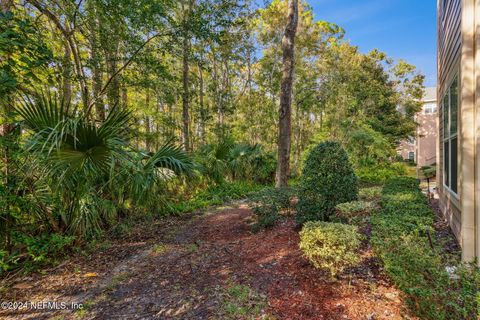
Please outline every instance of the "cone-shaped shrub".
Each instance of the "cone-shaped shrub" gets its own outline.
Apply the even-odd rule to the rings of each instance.
[[[345,151],[338,142],[328,141],[319,144],[310,151],[305,162],[300,182],[297,221],[300,223],[313,220],[321,220],[326,221],[334,211],[336,205],[342,203],[357,200],[358,192],[357,180],[351,164]]]

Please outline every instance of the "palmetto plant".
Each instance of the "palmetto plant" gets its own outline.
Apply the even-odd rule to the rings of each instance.
[[[56,97],[42,94],[34,98],[25,98],[24,102],[16,110],[21,117],[26,128],[31,132],[25,148],[31,155],[33,166],[41,178],[37,181],[38,189],[48,189],[53,197],[60,198],[59,221],[60,227],[75,235],[90,236],[99,232],[103,226],[116,222],[116,214],[122,203],[128,200],[137,205],[148,205],[154,202],[166,180],[178,174],[189,174],[193,169],[193,164],[189,157],[180,149],[168,143],[152,155],[134,150],[129,144],[131,117],[129,110],[114,108],[103,122],[96,122],[81,114],[77,115],[70,114],[66,105]]]
[[[228,140],[215,144],[209,144],[204,146],[198,153],[198,161],[201,165],[202,170],[204,175],[219,183],[223,182],[225,177],[229,177],[233,180],[245,180],[256,181],[264,183],[268,183],[275,169],[275,160],[274,156],[266,153],[260,145],[252,145],[241,143],[235,143]]]

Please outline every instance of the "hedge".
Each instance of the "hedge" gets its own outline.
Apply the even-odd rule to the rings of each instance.
[[[436,320],[449,319],[477,319],[478,314],[480,274],[475,267],[458,265],[457,277],[450,277],[442,263],[440,246],[435,243],[434,231],[432,227],[435,219],[434,213],[429,206],[426,197],[422,194],[416,179],[404,177],[389,180],[383,188],[381,202],[381,209],[376,213],[372,215],[372,243],[375,253],[380,257],[384,264],[385,271],[397,286],[403,291],[405,300],[412,311],[420,318]],[[432,239],[433,249],[429,239],[429,234]]]

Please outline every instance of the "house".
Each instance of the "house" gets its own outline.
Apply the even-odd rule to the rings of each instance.
[[[439,0],[437,4],[438,16],[438,50],[437,54],[438,72],[437,96],[439,100],[439,145],[437,173],[438,188],[441,207],[453,230],[462,248],[462,258],[466,261],[471,261],[480,258],[480,168],[479,164],[480,158],[480,38],[480,0]]]
[[[405,160],[409,160],[415,162],[419,167],[428,166],[435,164],[437,160],[437,147],[438,125],[436,90],[435,86],[434,87],[426,88],[423,100],[422,101],[422,107],[421,111],[417,113],[416,118],[418,125],[415,137],[402,141],[401,142],[397,152]]]

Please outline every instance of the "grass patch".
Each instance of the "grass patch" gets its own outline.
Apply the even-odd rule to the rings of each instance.
[[[221,319],[269,319],[265,317],[265,309],[267,305],[266,298],[257,293],[253,289],[248,286],[240,284],[231,284],[225,291],[222,307],[223,306],[224,317]]]

